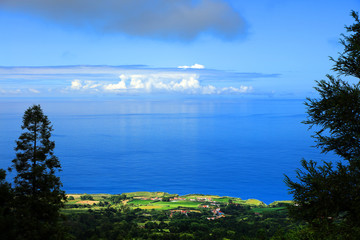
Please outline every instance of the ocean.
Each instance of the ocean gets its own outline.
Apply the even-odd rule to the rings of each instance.
[[[312,132],[301,121],[306,120],[306,110],[303,99],[248,99],[237,97],[188,97],[148,98],[132,96],[132,97],[76,99],[0,99],[0,168],[8,168],[15,155],[15,140],[20,136],[22,116],[28,106],[40,103],[45,113],[53,124],[54,129],[52,139],[56,142],[55,154],[61,162],[62,170],[59,175],[63,184],[63,189],[68,193],[108,193],[115,194],[137,191],[162,191],[181,194],[199,193],[238,197],[243,199],[256,198],[268,204],[277,200],[288,200],[292,199],[284,182],[284,173],[294,179],[296,168],[300,167],[300,161],[303,157],[308,160],[335,159],[331,154],[326,155],[320,154],[320,150],[313,147],[315,141],[311,137]],[[10,173],[9,178],[13,177],[14,173]]]

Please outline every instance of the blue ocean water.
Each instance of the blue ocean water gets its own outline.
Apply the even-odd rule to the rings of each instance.
[[[333,156],[321,155],[319,150],[311,147],[314,143],[311,133],[301,121],[306,119],[304,100],[223,98],[198,98],[142,99],[129,98],[80,100],[60,99],[1,99],[0,104],[0,169],[9,167],[14,156],[15,141],[21,133],[21,119],[25,109],[34,103],[40,103],[54,126],[53,139],[56,143],[56,155],[60,159],[62,166],[61,178],[64,190],[68,193],[119,193],[137,191],[163,191],[182,194],[199,193],[239,197],[244,199],[255,198],[268,203],[277,200],[291,200],[284,182],[284,174],[294,177],[296,168],[300,166],[299,161],[303,158],[316,160],[334,158]]]

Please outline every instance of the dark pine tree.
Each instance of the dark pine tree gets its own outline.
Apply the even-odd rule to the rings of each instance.
[[[351,15],[355,20],[354,24],[345,28],[351,34],[347,36],[343,35],[340,42],[344,47],[344,51],[336,60],[329,58],[335,62],[333,70],[338,73],[338,78],[328,75],[326,80],[317,81],[316,89],[320,97],[312,99],[308,98],[306,104],[308,117],[304,123],[315,128],[315,135],[316,145],[324,153],[332,152],[339,156],[339,161],[335,163],[324,161],[320,164],[314,161],[301,160],[303,169],[297,169],[297,181],[293,181],[286,176],[285,181],[294,199],[295,204],[290,210],[291,215],[296,219],[303,220],[309,224],[314,239],[360,239],[360,81],[360,23],[358,13],[352,11]],[[349,80],[356,82],[352,84],[339,78],[341,75],[350,77]]]
[[[50,140],[52,130],[53,130],[51,123],[46,115],[44,115],[40,105],[34,105],[25,111],[23,118],[23,124],[21,127],[24,131],[16,142],[16,158],[12,161],[13,165],[12,170],[15,169],[17,174],[14,180],[14,214],[16,218],[16,224],[15,224],[17,239],[62,239],[62,234],[58,222],[60,215],[59,210],[63,206],[66,199],[65,193],[61,189],[62,184],[59,177],[55,175],[61,168],[58,158],[54,154],[55,142]]]

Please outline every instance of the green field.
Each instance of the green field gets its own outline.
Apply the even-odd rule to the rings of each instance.
[[[144,200],[137,199],[130,201],[126,204],[142,205],[147,205],[154,202],[153,200]]]
[[[198,208],[198,207],[200,203],[199,202],[187,201],[177,201],[167,202],[148,200],[142,200],[134,199],[136,200],[129,201],[127,204],[133,208],[149,209],[153,209],[164,210],[173,209],[181,207],[188,208]]]

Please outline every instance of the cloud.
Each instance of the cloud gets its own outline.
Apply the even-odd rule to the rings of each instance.
[[[6,89],[7,90],[3,89],[0,88],[0,95],[18,95],[22,93],[22,90],[20,89],[8,89],[10,90]]]
[[[80,90],[82,88],[82,84],[80,80],[77,79],[71,82],[71,87],[69,87],[73,90]]]
[[[199,80],[199,75],[195,74],[165,73],[157,73],[155,74],[137,74],[127,75],[123,74],[119,76],[120,81],[113,83],[105,83],[90,81],[83,81],[76,79],[71,82],[70,90],[77,91],[81,91],[89,93],[94,93],[98,92],[107,93],[117,93],[121,94],[132,93],[157,93],[161,92],[170,93],[175,92],[189,94],[221,94],[225,93],[236,94],[242,94],[249,93],[253,90],[251,86],[240,86],[239,88],[233,87],[225,87],[221,88],[210,85],[202,85]]]
[[[210,33],[219,37],[228,39],[232,39],[244,33],[245,24],[243,18],[232,7],[227,1],[223,0],[111,0],[105,0],[99,1],[85,0],[0,0],[0,8],[23,11],[32,13],[62,24],[70,25],[75,27],[86,28],[90,27],[102,32],[116,32],[123,33],[134,36],[141,36],[164,39],[170,39],[191,40],[203,33]]]
[[[95,89],[101,85],[101,84],[96,83],[93,81],[88,80],[84,81],[82,81],[77,79],[71,82],[71,84],[70,89],[75,90],[93,89]]]
[[[183,66],[178,66],[178,68],[183,69],[190,69],[188,68],[193,69],[204,69],[205,67],[204,65],[198,64],[197,63],[191,66],[185,66],[187,65]]]
[[[115,91],[120,90],[127,89],[126,85],[124,81],[121,81],[115,84],[111,84],[105,85],[103,86],[104,90],[109,91]]]
[[[153,95],[166,93],[187,94],[234,94],[239,95],[248,94],[257,95],[260,91],[258,87],[253,87],[258,79],[271,81],[278,78],[280,74],[251,73],[231,72],[213,69],[200,68],[201,64],[194,64],[185,70],[177,67],[171,68],[153,68],[145,66],[136,65],[126,66],[66,66],[44,67],[0,67],[0,96],[10,96],[20,94],[23,96],[35,96],[44,97],[81,96],[97,94],[102,96],[118,94],[153,94]]]
[[[235,93],[247,93],[252,91],[253,90],[252,86],[242,86],[242,84],[239,88],[231,87],[226,87],[222,88],[222,92]]]
[[[32,93],[39,94],[40,92],[41,91],[31,88],[27,89]]]

